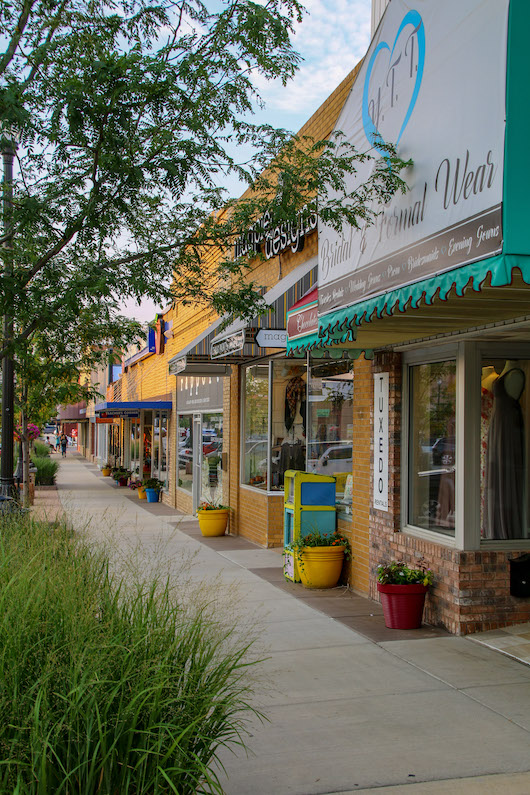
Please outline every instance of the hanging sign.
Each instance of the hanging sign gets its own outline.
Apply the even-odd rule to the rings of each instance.
[[[348,98],[335,125],[359,152],[370,150],[384,165],[385,152],[380,140],[394,144],[400,157],[413,163],[402,174],[409,188],[405,194],[398,192],[387,203],[374,208],[376,215],[372,224],[362,223],[356,228],[344,225],[340,232],[319,222],[319,315],[324,314],[501,252],[503,243],[502,214],[505,129],[506,58],[509,0],[417,0],[413,6],[406,0],[393,0],[388,6]],[[346,177],[348,194],[358,191],[374,176],[374,160],[358,164],[356,172]],[[342,201],[342,193],[331,194],[331,200]]]
[[[246,329],[244,328],[229,336],[216,338],[214,338],[210,344],[210,358],[214,359],[230,355],[231,354],[240,352],[244,347],[246,339]]]
[[[379,510],[388,511],[388,469],[389,447],[389,373],[376,373],[374,377],[374,441],[373,506]]]
[[[256,335],[255,341],[258,346],[262,348],[286,348],[287,342],[287,331],[284,329],[260,329]]]

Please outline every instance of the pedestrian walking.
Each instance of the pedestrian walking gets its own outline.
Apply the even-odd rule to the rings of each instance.
[[[60,435],[58,430],[55,435],[55,444],[56,452],[59,452],[60,448]]]
[[[63,432],[60,437],[60,445],[61,449],[62,457],[66,457],[66,451],[68,440],[68,439],[67,435]]]

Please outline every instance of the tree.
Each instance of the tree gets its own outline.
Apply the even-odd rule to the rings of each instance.
[[[17,375],[16,404],[20,417],[18,431],[23,463],[23,498],[27,500],[29,477],[29,444],[31,437],[27,432],[28,421],[41,428],[50,416],[54,416],[59,405],[65,405],[105,397],[105,384],[92,383],[86,376],[109,362],[110,353],[107,341],[112,341],[114,351],[127,348],[128,343],[136,341],[143,330],[139,323],[119,316],[112,322],[101,323],[100,319],[85,311],[75,322],[73,318],[67,335],[56,334],[48,329],[35,332],[25,345],[19,349],[17,357]]]
[[[326,186],[338,187],[343,175],[354,170],[357,159],[373,156],[353,152],[345,143],[309,141],[247,120],[254,104],[261,102],[253,81],[256,75],[288,81],[299,63],[290,41],[294,21],[300,20],[304,11],[298,0],[227,0],[213,11],[198,0],[18,0],[0,6],[0,29],[5,48],[0,57],[0,99],[3,123],[21,130],[12,224],[7,235],[13,242],[13,271],[3,269],[0,281],[0,310],[11,312],[15,320],[15,348],[46,326],[67,331],[70,320],[86,310],[111,315],[124,297],[208,301],[218,312],[255,313],[259,292],[248,275],[249,257],[233,258],[229,252],[232,242],[267,209],[273,220],[287,220],[319,191],[325,197]],[[333,223],[357,223],[370,217],[369,202],[383,200],[404,184],[399,180],[400,161],[396,158],[375,166],[373,177],[365,191],[340,205],[320,201],[319,212]],[[219,184],[233,171],[254,188],[239,202],[228,202]],[[232,153],[250,145],[255,153],[246,166],[236,162]],[[208,251],[217,251],[209,268],[203,265]]]

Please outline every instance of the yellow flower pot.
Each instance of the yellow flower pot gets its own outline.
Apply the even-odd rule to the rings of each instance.
[[[298,551],[298,570],[302,584],[305,588],[320,589],[336,587],[341,574],[344,557],[344,546],[305,547]]]
[[[137,489],[139,499],[142,500],[142,499],[145,500],[146,498],[145,487],[141,486]]]
[[[225,533],[228,521],[229,511],[228,509],[219,509],[217,510],[198,510],[197,512],[200,529],[203,536],[210,537],[223,536]]]
[[[103,467],[101,471],[103,476],[108,477],[111,475],[111,468]]]

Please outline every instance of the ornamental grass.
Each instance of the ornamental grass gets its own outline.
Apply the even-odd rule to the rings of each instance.
[[[42,485],[54,485],[59,465],[57,461],[47,456],[41,456],[35,455],[31,458],[33,463],[36,468],[35,479],[35,483],[37,486]]]
[[[250,704],[248,646],[229,626],[215,622],[204,606],[180,605],[168,581],[126,581],[110,573],[108,553],[63,526],[55,527],[23,517],[3,519],[0,529],[0,792],[63,795],[174,793],[221,793],[219,753],[226,747],[243,746],[246,723],[256,712]]]

